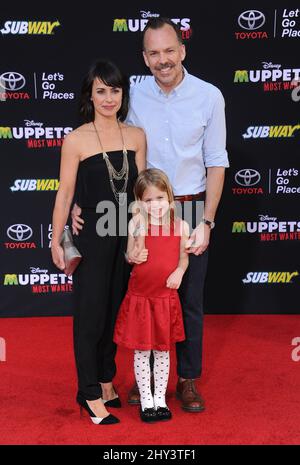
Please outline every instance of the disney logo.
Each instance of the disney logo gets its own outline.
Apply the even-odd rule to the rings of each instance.
[[[32,121],[34,120],[24,120],[25,124],[25,126],[30,127],[35,126],[39,127],[43,126],[43,123],[37,122]]]
[[[154,14],[149,11],[145,11],[141,10],[140,12],[143,19],[144,18],[158,17],[161,15],[157,14]]]
[[[275,217],[270,217],[267,215],[259,215],[259,219],[262,221],[275,221],[278,219]]]
[[[48,270],[47,269],[43,269],[45,270],[38,268],[40,267],[34,268],[36,267],[30,267],[31,273],[36,273],[47,274],[48,272]]]
[[[271,62],[262,62],[263,64],[263,68],[266,69],[271,69],[269,68],[273,69],[273,68],[277,69],[281,68],[282,65],[280,64],[274,64]]]

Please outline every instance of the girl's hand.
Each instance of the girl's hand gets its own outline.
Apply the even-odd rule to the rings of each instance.
[[[148,255],[148,249],[145,248],[145,237],[143,236],[137,236],[134,240],[134,246],[132,250],[128,255],[129,262],[137,264],[140,264],[147,261]]]
[[[166,283],[166,287],[173,289],[178,289],[180,286],[184,272],[181,268],[177,267],[175,271],[171,273],[167,279]]]
[[[52,258],[52,259],[54,263],[59,269],[63,271],[65,268],[64,255],[63,248],[58,244],[52,244],[51,248]]]
[[[140,264],[147,261],[148,255],[148,249],[142,248],[138,245],[136,245],[132,251],[132,252],[128,254],[128,258],[131,263]]]

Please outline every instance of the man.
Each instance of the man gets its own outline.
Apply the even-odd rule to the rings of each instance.
[[[132,88],[129,114],[126,122],[144,128],[147,140],[147,168],[160,168],[167,174],[172,185],[176,202],[190,202],[192,210],[192,223],[193,231],[188,242],[189,266],[178,291],[182,305],[186,340],[176,344],[178,381],[175,394],[180,399],[184,410],[190,412],[200,412],[204,410],[204,402],[196,388],[195,379],[200,377],[202,369],[203,299],[203,289],[207,266],[208,250],[210,235],[223,187],[225,170],[229,165],[225,147],[226,133],[223,95],[216,87],[189,74],[182,66],[186,53],[179,28],[168,18],[153,18],[148,21],[143,33],[143,57],[153,76],[149,77]],[[139,403],[139,394],[136,385],[129,394],[128,403]],[[204,202],[203,214],[198,223],[197,216]]]

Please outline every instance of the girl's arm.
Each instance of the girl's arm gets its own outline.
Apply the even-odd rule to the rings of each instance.
[[[61,153],[60,176],[60,183],[55,202],[53,213],[52,226],[53,230],[52,235],[51,249],[53,261],[58,268],[62,270],[66,267],[63,258],[63,250],[60,244],[62,233],[68,218],[70,208],[74,193],[79,161],[78,144],[75,144],[76,140],[76,136],[73,134],[69,134],[64,140]]]
[[[189,239],[189,226],[187,222],[181,219],[180,229],[181,227],[181,235],[180,248],[179,261],[177,267],[171,274],[167,279],[166,286],[170,288],[177,289],[179,288],[184,274],[188,266],[189,262],[189,258],[185,248],[187,240]]]
[[[135,216],[129,221],[128,230],[128,234],[127,249],[125,257],[130,264],[134,263],[139,264],[145,262],[147,259],[148,254],[148,250],[144,248],[145,242],[145,237],[141,232],[135,235],[138,227],[137,216]]]
[[[134,246],[135,239],[132,233],[132,232],[134,229],[134,221],[132,218],[129,222],[128,227],[128,233],[127,248],[125,257],[129,263],[132,263],[131,258],[131,256]]]

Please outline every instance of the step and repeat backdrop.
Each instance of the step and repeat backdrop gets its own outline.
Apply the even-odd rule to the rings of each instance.
[[[209,267],[205,291],[206,313],[299,313],[300,268],[299,253],[300,225],[300,165],[299,161],[300,121],[300,3],[239,1],[233,6],[226,2],[219,6],[201,5],[200,10],[194,2],[146,1],[133,0],[120,5],[95,3],[71,9],[67,4],[32,7],[27,2],[24,10],[6,5],[0,8],[0,35],[1,51],[0,74],[1,246],[0,317],[20,316],[72,315],[72,280],[55,268],[50,256],[52,208],[59,183],[60,150],[64,136],[79,125],[78,106],[81,82],[91,63],[97,58],[108,58],[114,61],[128,74],[132,87],[150,73],[143,63],[141,49],[141,32],[151,16],[168,16],[180,25],[187,52],[184,64],[189,72],[217,86],[222,92],[226,101],[227,142],[230,164],[211,242]]]

